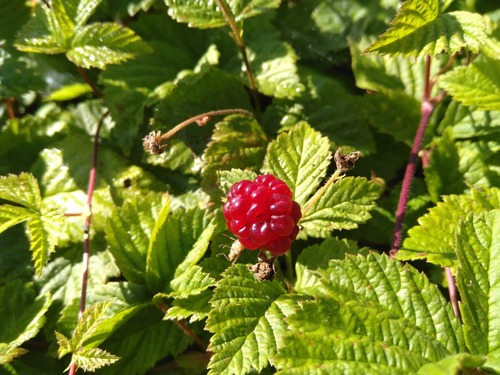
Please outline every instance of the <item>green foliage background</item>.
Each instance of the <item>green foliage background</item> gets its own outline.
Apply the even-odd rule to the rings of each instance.
[[[217,2],[205,0],[0,0],[0,294],[0,374],[60,374],[73,363],[82,371],[104,374],[228,374],[265,373],[296,374],[447,374],[500,372],[500,267],[496,266],[500,253],[500,9],[493,0],[225,0],[242,37],[255,82],[253,94],[240,49]],[[277,276],[271,281],[258,282],[247,266],[257,261],[257,252],[244,251],[234,266],[225,258],[233,241],[220,213],[225,194],[233,182],[271,172],[289,185],[304,211],[299,235],[290,252],[276,262]],[[407,208],[403,246],[394,259],[388,257],[402,177],[421,114],[426,79],[436,106],[425,133],[422,158]],[[203,126],[190,125],[168,140],[165,153],[151,156],[142,149],[142,138],[153,130],[165,132],[188,118],[209,111],[233,108],[249,110],[254,116],[233,115],[213,118]],[[91,212],[90,257],[86,312],[80,317],[85,219]],[[337,149],[362,152],[355,168],[331,183],[336,168],[332,158]],[[452,309],[444,267],[455,276],[460,301],[459,312]],[[95,145],[98,151],[92,207],[85,205]],[[430,78],[426,73],[426,59],[431,58]]]

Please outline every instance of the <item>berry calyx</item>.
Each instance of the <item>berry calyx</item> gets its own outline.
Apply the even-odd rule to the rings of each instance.
[[[238,241],[246,248],[251,250],[264,249],[276,256],[286,253],[295,239],[299,231],[297,224],[302,215],[300,205],[292,199],[292,192],[285,182],[270,174],[266,174],[255,177],[254,181],[243,180],[236,183],[228,190],[227,201],[224,205],[223,212],[228,229],[238,237]]]

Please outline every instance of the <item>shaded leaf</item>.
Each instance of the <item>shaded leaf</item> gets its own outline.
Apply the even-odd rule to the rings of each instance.
[[[193,294],[185,298],[177,298],[173,301],[172,305],[168,310],[164,318],[164,319],[175,320],[189,319],[190,324],[191,323],[205,319],[211,310],[209,301],[212,297],[212,290],[205,290],[198,294]]]

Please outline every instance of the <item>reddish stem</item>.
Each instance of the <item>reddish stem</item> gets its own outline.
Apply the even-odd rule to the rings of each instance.
[[[86,215],[84,227],[84,245],[82,261],[82,281],[80,303],[79,318],[81,317],[86,308],[86,301],[88,282],[90,251],[90,237],[91,215],[91,209],[93,194],[95,186],[97,170],[99,143],[99,134],[105,118],[109,113],[107,110],[102,116],[98,124],[94,135],[92,164],[89,176],[89,181],[87,195],[87,200],[85,212]],[[77,366],[73,361],[69,371],[69,375],[73,375],[76,374]]]
[[[2,100],[5,102],[7,109],[8,116],[11,120],[16,118],[16,116],[14,108],[14,98],[12,97],[7,97]]]
[[[87,73],[85,69],[77,65],[78,66],[76,66],[80,74],[87,84],[91,87],[93,92],[95,96],[99,98],[103,97],[103,93],[102,92],[94,83],[90,78]]]
[[[460,312],[458,302],[458,295],[453,275],[451,271],[450,267],[445,267],[445,272],[448,285],[449,295],[453,310],[456,317],[460,318]]]
[[[435,107],[434,103],[430,98],[430,94],[432,87],[430,79],[430,71],[431,59],[427,56],[426,65],[425,85],[421,107],[421,117],[410,154],[405,172],[400,195],[396,213],[395,223],[393,233],[393,239],[390,252],[390,258],[394,257],[401,247],[402,243],[403,225],[412,182],[416,168],[419,153],[424,135],[431,115]]]

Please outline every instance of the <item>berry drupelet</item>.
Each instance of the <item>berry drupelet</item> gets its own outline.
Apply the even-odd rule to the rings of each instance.
[[[253,181],[243,180],[233,185],[227,195],[227,201],[224,205],[223,212],[229,230],[238,237],[239,242],[245,247],[251,250],[264,249],[276,256],[286,253],[295,239],[299,231],[297,224],[301,217],[301,210],[299,204],[292,200],[292,192],[285,182],[270,174],[266,174],[256,177]]]

